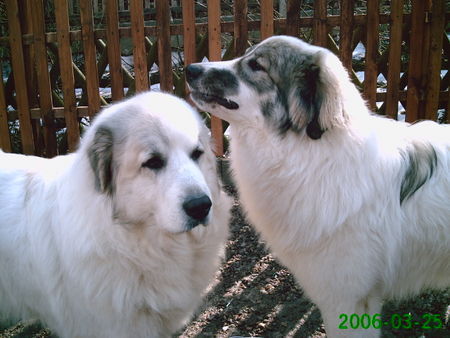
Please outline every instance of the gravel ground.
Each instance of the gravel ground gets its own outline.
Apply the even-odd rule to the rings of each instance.
[[[301,290],[287,270],[276,262],[243,217],[237,199],[233,211],[233,217],[231,225],[231,235],[228,243],[223,265],[217,273],[215,280],[210,287],[203,304],[189,324],[173,337],[325,337],[324,329],[318,309],[304,297]],[[412,314],[413,322],[422,323],[410,329],[385,329],[382,337],[450,337],[450,289],[443,292],[430,292],[410,300],[399,303],[389,302],[383,307],[383,322],[392,319],[396,315]],[[50,331],[41,327],[35,320],[9,325],[0,326],[0,338],[13,337],[53,337]],[[444,324],[443,328],[437,330],[422,328],[426,321],[428,314],[438,315]],[[429,324],[432,328],[434,323],[431,319]]]

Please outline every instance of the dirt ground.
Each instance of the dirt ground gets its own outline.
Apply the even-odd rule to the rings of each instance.
[[[325,337],[324,329],[318,309],[306,299],[287,269],[280,266],[268,252],[264,245],[243,217],[238,201],[236,199],[231,224],[231,234],[225,254],[224,263],[216,275],[215,281],[210,287],[203,304],[190,323],[173,337]],[[442,292],[430,292],[410,300],[399,303],[391,302],[384,305],[383,312],[383,322],[390,320],[396,315],[412,314],[413,322],[421,323],[410,329],[384,329],[382,337],[450,337],[450,290]],[[31,322],[21,322],[6,328],[0,326],[0,338],[54,337],[50,331],[31,320]],[[441,329],[431,329],[423,328],[428,314],[439,315],[445,326]],[[435,325],[431,321],[429,326]]]

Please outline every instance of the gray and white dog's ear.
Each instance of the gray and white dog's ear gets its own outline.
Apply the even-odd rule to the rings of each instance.
[[[325,130],[320,124],[319,117],[322,99],[320,77],[321,68],[314,55],[303,58],[293,70],[290,96],[289,100],[290,104],[290,118],[295,129],[300,130],[306,128],[306,132],[309,137],[313,139],[319,139]]]
[[[88,148],[88,157],[95,176],[95,185],[97,190],[102,193],[112,194],[113,190],[113,133],[108,127],[100,126],[96,131],[92,142]]]
[[[299,62],[293,74],[294,78],[292,82],[293,90],[291,90],[290,105],[290,117],[294,128],[301,130],[306,127],[306,133],[312,139],[320,139],[323,133],[333,128],[345,124],[346,117],[344,111],[342,99],[342,91],[346,89],[350,84],[347,73],[338,58],[329,51],[318,51]]]

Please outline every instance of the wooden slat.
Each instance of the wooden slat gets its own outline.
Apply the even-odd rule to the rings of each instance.
[[[423,54],[424,46],[423,36],[425,31],[425,0],[412,0],[412,12],[410,38],[410,54],[408,72],[408,89],[406,113],[406,121],[411,122],[415,121],[419,119],[419,104],[422,95],[421,92],[422,77],[423,73],[421,69],[424,56]]]
[[[235,0],[234,3],[234,46],[235,56],[240,56],[244,54],[248,46],[248,22],[247,18],[248,8],[248,0]]]
[[[166,0],[156,0],[156,10],[157,30],[158,52],[158,63],[160,75],[160,89],[167,92],[173,92],[172,58],[170,28],[170,3]]]
[[[130,0],[129,4],[130,6],[131,24],[131,28],[133,44],[133,54],[135,78],[135,87],[137,92],[149,90],[149,83],[146,56],[145,41],[144,28],[143,5],[142,0]]]
[[[317,46],[327,47],[327,1],[320,0],[322,1],[314,1],[314,24],[313,28],[314,32],[314,44],[319,45]]]
[[[350,73],[352,66],[352,40],[354,25],[354,0],[341,0],[341,12],[340,35],[340,58],[343,64]]]
[[[187,66],[192,63],[196,62],[196,41],[195,18],[195,4],[194,0],[186,0],[182,2],[183,31],[184,53],[184,65]],[[185,89],[186,94],[188,92],[187,87]],[[187,86],[187,84],[184,85]]]
[[[22,43],[23,47],[25,68],[25,74],[27,74],[27,95],[30,108],[33,107],[38,106],[37,83],[37,79],[34,66],[35,52],[34,44],[26,45]],[[33,20],[34,14],[32,10],[31,3],[33,1],[19,1],[19,11],[22,35],[33,35]],[[35,152],[35,155],[40,156],[44,156],[44,140],[42,132],[43,130],[40,121],[31,120]]]
[[[390,29],[389,52],[387,86],[386,115],[387,115],[397,120],[399,94],[400,75],[401,67],[401,52],[402,36],[403,14],[403,0],[392,0],[391,5],[391,21]]]
[[[273,0],[261,0],[260,2],[261,20],[261,40],[265,39],[273,35],[274,33],[274,27]]]
[[[54,2],[57,32],[59,61],[64,101],[65,120],[67,128],[67,135],[69,151],[74,151],[78,145],[80,136],[78,118],[76,108],[76,102],[74,84],[74,76],[72,64],[72,57],[69,31],[70,31],[67,0],[59,0]]]
[[[31,122],[30,111],[27,89],[27,78],[25,68],[24,57],[22,43],[22,34],[20,25],[19,10],[17,0],[7,0],[8,22],[10,37],[11,54],[12,56],[11,60],[16,94],[16,98],[19,115],[20,128],[22,145],[23,152],[26,154],[34,154],[35,152],[34,142]]]
[[[429,74],[428,84],[426,90],[425,115],[425,119],[436,120],[439,103],[439,93],[441,81],[440,74],[441,70],[443,41],[445,22],[445,0],[433,0],[431,30],[429,55],[428,76]]]
[[[208,4],[208,35],[209,57],[209,61],[220,61],[221,57],[221,41],[220,18],[220,0],[209,0],[207,6]],[[222,121],[218,118],[212,115],[211,120],[211,131],[215,146],[215,152],[217,156],[223,156],[224,151],[223,144],[223,132]]]
[[[286,3],[287,8],[286,23],[286,35],[290,35],[293,36],[298,37],[300,28],[300,1],[298,0],[287,0],[287,5]]]
[[[367,2],[367,26],[366,51],[365,66],[364,89],[364,94],[370,108],[374,111],[376,110],[376,95],[378,71],[377,62],[379,51],[378,52],[379,44],[379,0],[372,0]]]
[[[196,43],[195,18],[195,0],[186,0],[182,2],[183,29],[184,45],[184,61],[186,66],[192,63],[196,62],[196,49],[195,51]]]
[[[439,91],[439,99],[440,105],[445,106],[448,102],[448,98],[449,94],[448,90],[444,91]],[[77,114],[79,118],[86,117],[88,116],[88,106],[77,106]],[[64,107],[53,107],[53,113],[55,118],[64,118]],[[42,113],[40,108],[31,108],[31,119],[40,119]],[[17,120],[18,116],[18,112],[14,110],[7,113],[9,121]],[[378,103],[386,100],[386,93],[380,92],[376,95]],[[399,97],[400,101],[405,101],[407,94],[407,90],[403,90],[399,92]]]
[[[118,25],[119,21],[118,12],[118,5],[117,1],[106,1],[106,20],[107,28],[106,26],[107,45],[108,59],[111,82],[112,100],[115,101],[121,100],[124,96],[123,91],[123,79],[121,63],[121,49],[120,44],[119,29]]]
[[[44,133],[45,151],[45,157],[53,157],[57,155],[57,150],[56,131],[52,109],[53,106],[50,79],[48,69],[48,61],[45,43],[44,13],[43,0],[32,0],[31,4],[33,14],[32,18],[33,24],[35,56],[36,56],[35,63],[37,78],[37,82],[39,93],[39,103],[42,113]]]
[[[9,134],[8,121],[8,115],[6,109],[6,101],[4,89],[2,69],[2,65],[0,62],[0,147],[3,151],[8,152],[12,152],[11,142]]]
[[[92,7],[92,0],[80,0],[80,12],[81,28],[83,41],[84,57],[84,61],[86,81],[86,87],[88,100],[89,114],[92,118],[99,111],[100,107],[99,84],[96,53],[96,49],[94,39],[93,14]]]
[[[30,107],[37,105],[37,81],[33,63],[35,56],[34,44],[26,45],[22,41],[24,55],[25,71],[27,75],[27,86],[28,98]],[[33,25],[32,23],[34,15],[31,5],[31,1],[19,1],[19,10],[22,35],[26,35],[28,34],[34,36],[33,31]],[[37,141],[35,138],[36,150],[37,148]]]

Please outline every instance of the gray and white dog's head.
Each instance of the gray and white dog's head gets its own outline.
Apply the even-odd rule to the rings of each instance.
[[[285,36],[275,36],[265,40],[251,49],[242,57],[230,61],[190,64],[185,71],[192,99],[199,108],[208,111],[234,124],[256,126],[260,123],[272,126],[274,130],[283,134],[288,131],[305,132],[311,139],[319,139],[325,131],[343,125],[347,120],[345,107],[347,98],[341,92],[346,92],[361,105],[365,105],[358,92],[350,82],[346,71],[337,57],[326,49],[311,45],[296,38]]]
[[[157,227],[174,233],[188,231],[200,224],[207,225],[213,211],[212,205],[219,188],[215,168],[215,159],[211,150],[208,132],[199,115],[185,101],[168,94],[149,92],[110,106],[97,117],[83,139],[79,153],[87,158],[92,171],[92,182],[96,191],[111,200],[113,216],[118,223],[132,226]]]

